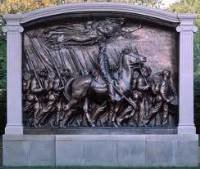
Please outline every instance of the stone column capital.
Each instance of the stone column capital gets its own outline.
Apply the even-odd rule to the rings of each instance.
[[[22,18],[22,14],[6,14],[8,15],[4,15],[3,18],[5,20],[6,24],[7,25],[3,27],[3,32],[7,32],[5,33],[12,32],[19,32],[19,33],[23,32],[24,29],[23,28],[20,23],[20,22]]]
[[[178,25],[176,29],[178,33],[179,32],[193,32],[193,33],[197,32],[198,29],[197,28],[195,25],[195,20],[197,16],[198,15],[192,14],[178,14],[179,22],[180,20],[180,25]]]
[[[198,28],[196,26],[192,25],[180,25],[176,27],[176,31],[179,32],[193,32],[193,33],[197,32]]]
[[[21,25],[8,25],[6,26],[5,26],[2,28],[3,32],[7,33],[10,32],[17,32],[21,33],[25,30],[24,29]]]

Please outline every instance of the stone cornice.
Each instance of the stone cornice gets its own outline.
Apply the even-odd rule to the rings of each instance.
[[[178,32],[183,31],[191,31],[191,30],[196,33],[197,29],[194,25],[194,20],[196,19],[196,15],[194,14],[181,14],[171,13],[163,10],[152,8],[141,6],[124,4],[120,3],[79,3],[75,4],[68,4],[50,7],[36,10],[23,14],[8,14],[3,17],[7,24],[6,28],[4,28],[4,32],[5,31],[11,30],[9,31],[19,30],[19,32],[23,32],[22,28],[17,27],[23,24],[36,21],[36,20],[54,16],[64,14],[82,13],[91,12],[117,12],[123,14],[130,14],[135,15],[133,14],[140,15],[146,17],[158,19],[165,22],[174,23],[178,25],[177,30]],[[13,25],[13,28],[8,27]]]

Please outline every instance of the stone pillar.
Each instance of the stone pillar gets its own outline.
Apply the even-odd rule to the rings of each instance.
[[[180,32],[179,37],[179,117],[178,134],[196,134],[196,129],[194,123],[194,104],[193,83],[193,40],[194,40],[193,36],[197,29],[194,25],[194,20],[195,22],[196,15],[184,14],[179,14],[178,17],[180,21],[180,25],[177,27],[177,31]]]
[[[7,33],[7,124],[5,130],[5,135],[10,134],[8,135],[17,134],[23,134],[22,115],[22,36],[23,28],[24,27],[20,26],[20,21],[21,15],[17,15],[13,16],[9,15],[7,15],[3,18],[6,20],[6,24],[7,24],[3,29],[3,31]]]

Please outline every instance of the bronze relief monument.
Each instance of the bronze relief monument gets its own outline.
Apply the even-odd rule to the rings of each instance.
[[[131,5],[114,3],[83,3],[79,4],[68,4],[41,9],[22,14],[9,14],[4,16],[6,23],[4,30],[7,36],[7,122],[3,139],[3,166],[117,166],[139,167],[166,166],[199,166],[198,138],[194,122],[193,97],[193,35],[197,30],[194,23],[196,15],[192,14],[176,14],[157,9]]]
[[[23,71],[23,118],[25,127],[36,128],[56,128],[79,127],[152,127],[160,126],[172,127],[177,125],[178,109],[177,89],[178,81],[178,61],[176,49],[176,32],[172,29],[159,26],[155,28],[147,22],[127,18],[111,17],[96,17],[83,19],[74,17],[73,21],[65,19],[45,26],[41,25],[36,28],[29,28],[24,32]]]

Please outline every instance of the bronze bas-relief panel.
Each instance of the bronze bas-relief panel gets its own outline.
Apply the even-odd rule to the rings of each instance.
[[[140,23],[132,19],[108,17],[106,18],[98,18],[74,19],[70,21],[55,22],[27,29],[24,33],[23,50],[23,122],[25,127],[30,128],[60,128],[83,127],[158,127],[173,127],[177,125],[178,109],[178,72],[177,33],[171,28],[167,28],[146,23]]]

